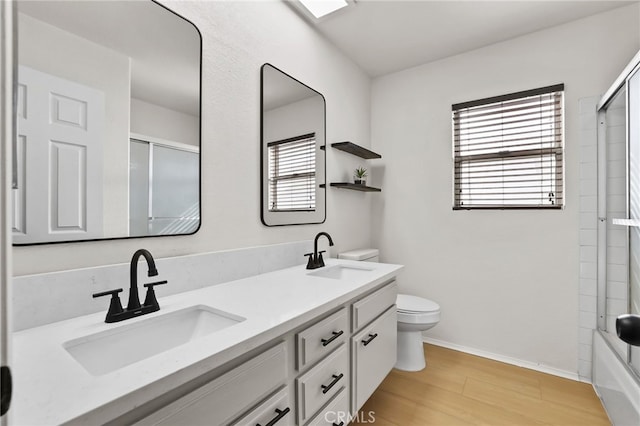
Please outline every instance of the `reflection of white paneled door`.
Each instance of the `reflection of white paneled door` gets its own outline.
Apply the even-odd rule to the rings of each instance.
[[[18,103],[18,189],[14,190],[14,243],[48,242],[65,240],[98,238],[102,236],[103,194],[103,140],[105,116],[103,92],[22,66],[19,70]]]

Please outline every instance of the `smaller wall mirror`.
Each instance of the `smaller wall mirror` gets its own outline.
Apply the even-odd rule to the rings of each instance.
[[[264,64],[261,69],[261,194],[262,200],[261,219],[264,225],[271,226],[324,223],[326,215],[325,158],[325,100],[322,94],[314,90],[270,64]]]

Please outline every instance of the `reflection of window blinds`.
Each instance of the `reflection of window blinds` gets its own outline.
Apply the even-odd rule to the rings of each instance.
[[[315,132],[283,140],[268,143],[269,179],[269,211],[315,211],[315,153],[316,145]]]
[[[454,209],[493,208],[560,208],[563,204],[563,84],[493,98],[453,105],[454,169]]]

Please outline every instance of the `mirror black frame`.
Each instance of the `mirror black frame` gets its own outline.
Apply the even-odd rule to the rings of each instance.
[[[155,0],[148,0],[160,7],[176,16],[192,26],[195,30],[199,39],[199,99],[198,103],[199,119],[198,131],[199,147],[199,181],[198,185],[199,197],[199,214],[200,218],[198,226],[193,232],[181,234],[155,235],[134,236],[112,237],[58,241],[26,243],[12,243],[12,246],[20,247],[31,246],[88,242],[151,238],[183,236],[193,235],[199,231],[202,225],[202,153],[203,149],[202,140],[202,100],[203,66],[203,41],[202,34],[198,27],[190,20],[179,14],[173,10]],[[18,84],[17,61],[15,61],[15,68],[12,86],[14,100],[17,99]],[[12,114],[12,119],[17,123],[17,105],[14,101],[14,106]],[[16,15],[15,22],[16,31],[14,36],[17,40],[17,30],[18,24]],[[14,185],[14,190],[18,187]],[[14,138],[16,141],[17,135]]]
[[[326,189],[326,100],[323,94],[314,89],[277,67],[269,63],[264,63],[260,68],[260,138],[259,142],[260,156],[260,216],[262,224],[268,227],[288,226],[297,225],[322,224],[326,221],[327,190]],[[324,191],[324,207],[322,211],[322,220],[318,221],[305,222],[301,221],[293,223],[272,224],[268,224],[265,217],[265,203],[264,203],[267,184],[264,179],[265,173],[265,162],[264,145],[266,142],[264,139],[264,83],[264,70],[267,66],[272,68],[320,96],[323,102],[323,125],[324,139],[320,147],[324,154],[323,169],[323,174],[324,182],[317,185]]]

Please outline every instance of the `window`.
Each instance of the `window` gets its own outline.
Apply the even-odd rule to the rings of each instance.
[[[562,84],[507,95],[452,105],[454,152],[454,209],[561,208],[563,204],[563,95],[564,85]]]
[[[268,143],[269,179],[269,211],[315,211],[315,155],[316,143],[315,132],[283,140]]]

